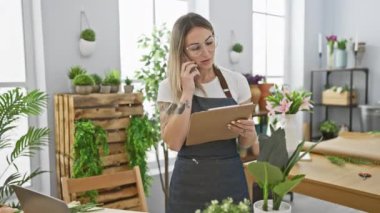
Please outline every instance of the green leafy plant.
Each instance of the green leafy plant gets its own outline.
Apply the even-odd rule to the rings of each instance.
[[[70,213],[77,213],[90,212],[94,212],[104,209],[99,207],[99,204],[93,203],[89,203],[81,204],[80,202],[76,201],[69,203],[68,205]]]
[[[322,122],[319,129],[322,134],[324,140],[325,139],[330,139],[336,137],[337,134],[339,130],[338,126],[334,121],[330,120],[325,120],[327,121]]]
[[[91,76],[95,84],[96,85],[100,85],[102,82],[102,78],[97,74],[91,74]]]
[[[337,48],[341,50],[346,50],[346,48],[347,40],[345,39],[340,39],[342,40],[338,40],[337,43]]]
[[[340,86],[332,86],[328,88],[325,89],[330,90],[332,91],[340,94],[344,92],[348,92],[350,91],[350,87],[347,85],[343,86],[344,87]]]
[[[353,157],[337,156],[326,156],[329,161],[334,164],[339,166],[343,166],[347,163],[355,164],[360,165],[370,165],[375,164],[375,163],[365,159],[357,158]]]
[[[239,53],[241,53],[243,50],[243,45],[240,43],[235,43],[232,47],[232,51]]]
[[[301,154],[305,141],[301,142],[291,156],[288,159],[288,154],[286,148],[285,129],[279,128],[275,131],[272,127],[272,136],[260,136],[260,153],[257,162],[253,162],[248,165],[248,170],[255,178],[258,184],[263,190],[263,200],[264,198],[263,210],[268,212],[268,201],[269,193],[272,192],[273,202],[273,210],[278,210],[282,201],[284,196],[302,181],[305,175],[299,174],[289,178],[289,173],[294,166],[301,158],[312,150],[317,144],[315,144]]]
[[[233,202],[233,199],[229,197],[225,199],[220,202],[217,200],[212,200],[210,204],[208,204],[206,208],[203,210],[196,210],[195,213],[251,213],[251,208],[250,201],[246,199],[243,200],[245,201],[240,201],[238,205]]]
[[[7,165],[3,171],[0,171],[0,179],[5,180],[3,184],[0,187],[0,204],[8,204],[12,206],[18,206],[18,204],[12,203],[8,203],[14,192],[10,185],[16,185],[21,186],[35,177],[45,172],[38,168],[29,173],[21,174],[15,161],[21,157],[33,157],[43,146],[47,144],[47,140],[49,132],[49,128],[43,128],[29,127],[26,133],[19,138],[18,139],[10,138],[11,132],[15,130],[17,121],[22,117],[34,116],[38,116],[46,106],[47,96],[44,92],[36,90],[31,91],[25,94],[20,88],[15,88],[0,95],[0,155],[5,157],[6,161],[1,162]],[[4,153],[6,149],[12,149],[11,153],[9,154]],[[15,171],[8,175],[9,170]]]
[[[94,30],[89,28],[88,28],[84,30],[83,30],[80,35],[80,39],[81,38],[87,41],[95,41],[96,39],[96,35]]]
[[[74,66],[69,69],[68,74],[69,79],[72,80],[78,75],[82,74],[86,74],[87,72],[87,70],[78,65],[76,66]]]
[[[156,127],[152,121],[146,116],[140,117],[134,117],[132,118],[128,127],[126,130],[127,137],[125,143],[125,148],[129,158],[129,165],[132,169],[135,166],[139,166],[145,192],[148,196],[149,192],[149,186],[150,188],[152,178],[148,174],[148,169],[146,160],[146,152],[156,143],[159,138],[156,133]]]
[[[95,175],[99,175],[103,172],[102,162],[100,158],[100,153],[99,148],[102,148],[103,153],[107,155],[109,154],[109,148],[107,140],[107,134],[105,130],[99,126],[95,125],[92,121],[86,120],[79,120],[75,122],[74,150],[73,163],[73,173],[72,177],[76,178],[93,176]],[[84,196],[90,198],[90,201],[95,203],[98,192],[96,191],[87,191]]]
[[[95,85],[95,83],[93,79],[90,75],[85,74],[81,74],[79,75],[78,75],[74,78],[73,83],[76,86],[90,86]]]
[[[160,27],[155,27],[149,36],[144,35],[137,41],[140,48],[148,51],[142,55],[140,61],[143,62],[143,66],[136,71],[136,78],[144,82],[144,87],[143,92],[145,97],[144,101],[151,105],[156,103],[159,85],[160,82],[165,79],[166,75],[167,64],[169,48],[169,38],[170,32],[164,24]],[[156,160],[159,168],[161,168],[158,156],[158,145],[160,141],[160,131],[159,112],[157,107],[154,112],[150,117],[152,123],[154,127],[154,133],[151,138],[155,141],[154,147],[156,151]],[[160,179],[163,190],[165,194],[165,202],[167,202],[168,194],[169,177],[168,164],[168,149],[164,142],[160,144],[163,150],[165,162],[165,180],[164,182],[160,169]]]
[[[121,80],[120,71],[115,69],[112,69],[107,72],[103,81],[103,85],[119,85],[121,84]]]
[[[132,80],[127,77],[124,81],[125,84],[127,85],[131,85],[132,84]]]

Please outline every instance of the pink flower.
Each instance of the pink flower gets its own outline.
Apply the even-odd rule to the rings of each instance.
[[[311,110],[312,107],[313,109],[313,106],[310,102],[310,97],[306,97],[303,101],[303,102],[300,107],[299,109],[302,110]]]
[[[275,115],[275,111],[271,103],[267,101],[266,104],[266,108],[268,111],[268,116],[274,116]]]
[[[275,107],[274,110],[277,112],[279,112],[283,114],[284,117],[287,111],[288,112],[290,107],[292,103],[291,100],[289,103],[288,100],[285,98],[283,98],[280,103],[280,105]]]

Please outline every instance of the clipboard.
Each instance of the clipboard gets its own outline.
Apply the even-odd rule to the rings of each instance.
[[[232,121],[240,119],[246,119],[253,115],[254,108],[255,104],[249,102],[248,104],[227,106],[209,109],[208,111],[196,112],[191,114],[190,121],[190,126],[188,134],[187,133],[186,144],[188,146],[195,145],[218,140],[224,140],[228,139],[237,138],[239,134],[233,132],[226,127]]]

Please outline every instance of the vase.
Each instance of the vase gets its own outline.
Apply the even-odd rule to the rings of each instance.
[[[258,85],[261,92],[261,95],[259,101],[259,110],[262,111],[266,111],[266,97],[270,95],[271,94],[270,92],[270,88],[273,87],[274,84],[270,83],[263,83]]]
[[[327,45],[327,55],[326,53],[327,59],[327,68],[333,68],[334,66],[334,49],[329,47],[331,46],[329,45]]]
[[[285,115],[284,127],[285,133],[286,143],[287,149],[289,156],[295,151],[299,143],[301,142],[302,138],[302,129],[303,131],[302,124],[302,115],[301,113],[297,113],[295,114],[289,114]]]
[[[347,51],[345,50],[344,50],[339,49],[335,50],[335,67],[338,68],[346,68],[347,66]]]
[[[235,52],[236,51],[231,51],[230,54],[230,59],[232,64],[237,64],[239,62],[241,53]]]
[[[261,96],[261,91],[258,85],[254,84],[256,85],[250,85],[251,97],[251,101],[255,104],[257,105],[259,102],[259,100]]]
[[[256,201],[253,205],[254,211],[254,213],[266,213],[270,212],[283,213],[291,213],[291,205],[288,203],[282,201],[280,205],[279,210],[272,210],[273,204],[273,200],[268,200],[268,211],[264,211],[262,208],[264,203],[263,200],[258,200],[260,201]]]

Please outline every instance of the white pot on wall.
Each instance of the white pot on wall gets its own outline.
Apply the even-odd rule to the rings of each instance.
[[[233,64],[235,64],[239,62],[241,53],[235,52],[236,51],[231,51],[230,54],[230,59]]]
[[[81,55],[84,56],[90,56],[95,50],[96,45],[96,41],[89,41],[82,39],[80,39],[79,43],[79,47]]]

